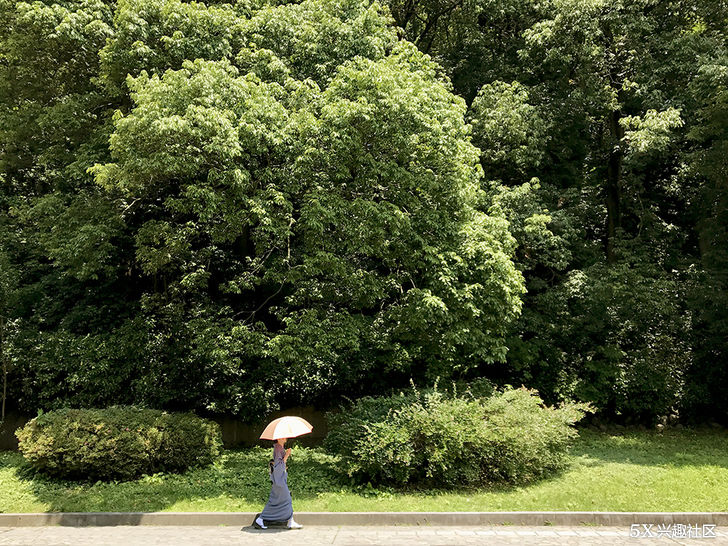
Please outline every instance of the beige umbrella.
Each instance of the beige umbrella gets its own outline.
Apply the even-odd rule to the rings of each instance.
[[[276,440],[280,438],[294,438],[311,432],[313,427],[309,422],[302,418],[294,416],[285,416],[276,419],[269,423],[261,435],[259,439]]]

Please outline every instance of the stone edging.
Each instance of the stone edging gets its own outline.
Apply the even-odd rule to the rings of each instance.
[[[719,526],[728,525],[728,512],[521,512],[296,512],[296,520],[305,525],[345,526],[350,525],[452,525],[459,526],[482,525],[553,525],[576,526],[585,524],[628,527],[633,524],[669,524],[678,523],[695,525],[712,524]],[[80,527],[85,526],[145,525],[246,526],[250,525],[255,514],[244,512],[98,512],[94,513],[56,513],[0,514],[0,527],[52,526],[56,525]]]

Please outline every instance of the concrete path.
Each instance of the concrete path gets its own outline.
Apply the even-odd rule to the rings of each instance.
[[[95,546],[99,545],[148,546],[163,545],[186,546],[269,545],[284,543],[288,546],[315,546],[320,544],[349,545],[381,544],[389,546],[458,545],[479,545],[484,544],[524,546],[535,545],[553,546],[570,545],[604,546],[619,545],[728,545],[728,531],[718,527],[709,532],[713,537],[687,539],[678,537],[686,529],[664,531],[658,539],[656,526],[648,530],[623,527],[576,526],[461,526],[320,526],[310,525],[298,530],[269,529],[264,531],[230,526],[125,526],[79,527],[50,526],[40,527],[0,527],[0,545],[29,546]],[[652,532],[653,538],[641,536],[631,538],[630,533],[644,535]]]

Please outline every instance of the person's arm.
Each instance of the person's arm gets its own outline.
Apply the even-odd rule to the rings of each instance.
[[[285,463],[282,457],[279,457],[273,466],[271,474],[271,481],[276,485],[281,486],[285,485],[285,475],[286,471],[285,467]]]
[[[287,460],[291,453],[292,450],[293,449],[289,448],[285,450],[285,452],[283,458],[284,463],[286,463]]]

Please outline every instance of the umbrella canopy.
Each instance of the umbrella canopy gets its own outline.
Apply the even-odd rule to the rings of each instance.
[[[280,438],[294,438],[311,432],[313,427],[309,422],[302,418],[294,416],[285,416],[276,419],[269,423],[261,435],[259,439],[276,440]]]

